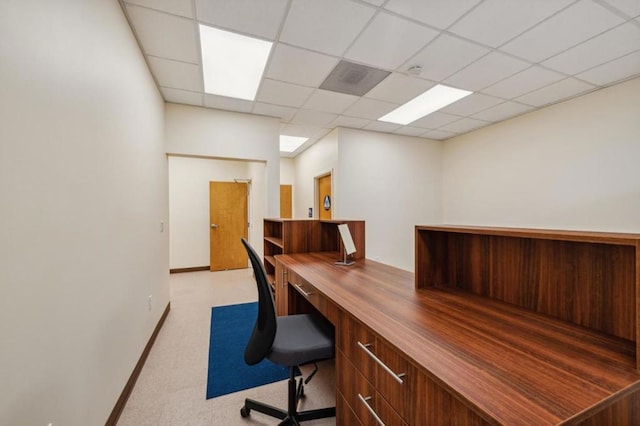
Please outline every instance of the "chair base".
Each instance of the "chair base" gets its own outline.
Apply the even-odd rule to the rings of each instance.
[[[303,382],[301,378],[298,387],[296,384],[294,368],[290,367],[290,376],[288,382],[289,391],[288,392],[288,403],[289,409],[285,410],[257,401],[250,399],[246,399],[244,405],[240,411],[242,417],[249,417],[251,410],[254,410],[272,417],[282,420],[278,425],[297,425],[301,422],[318,419],[331,417],[335,417],[336,413],[336,408],[332,407],[303,411],[298,413],[297,408],[299,398],[304,397]]]

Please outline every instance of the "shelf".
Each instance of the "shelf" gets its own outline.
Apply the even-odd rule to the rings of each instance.
[[[274,267],[275,267],[275,258],[272,256],[265,255],[264,258],[264,260]]]
[[[264,240],[280,248],[283,248],[283,240],[280,238],[268,237],[264,237]]]

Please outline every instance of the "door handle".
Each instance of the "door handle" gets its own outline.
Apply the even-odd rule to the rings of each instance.
[[[218,226],[217,224],[213,224],[212,222],[211,227],[212,229],[216,229]]]

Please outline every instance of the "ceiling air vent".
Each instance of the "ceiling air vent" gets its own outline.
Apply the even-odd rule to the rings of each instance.
[[[343,60],[339,62],[333,70],[319,87],[322,89],[358,96],[362,96],[365,94],[390,74],[390,72],[362,65],[349,62]]]

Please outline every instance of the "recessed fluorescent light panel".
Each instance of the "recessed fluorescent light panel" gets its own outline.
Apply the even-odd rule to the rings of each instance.
[[[204,87],[206,93],[254,101],[273,43],[199,24],[204,80]]]
[[[438,84],[410,101],[402,105],[377,120],[406,125],[418,119],[434,112],[473,93],[473,92]]]
[[[308,138],[283,135],[280,135],[280,152],[293,152],[304,143],[308,140]]]

